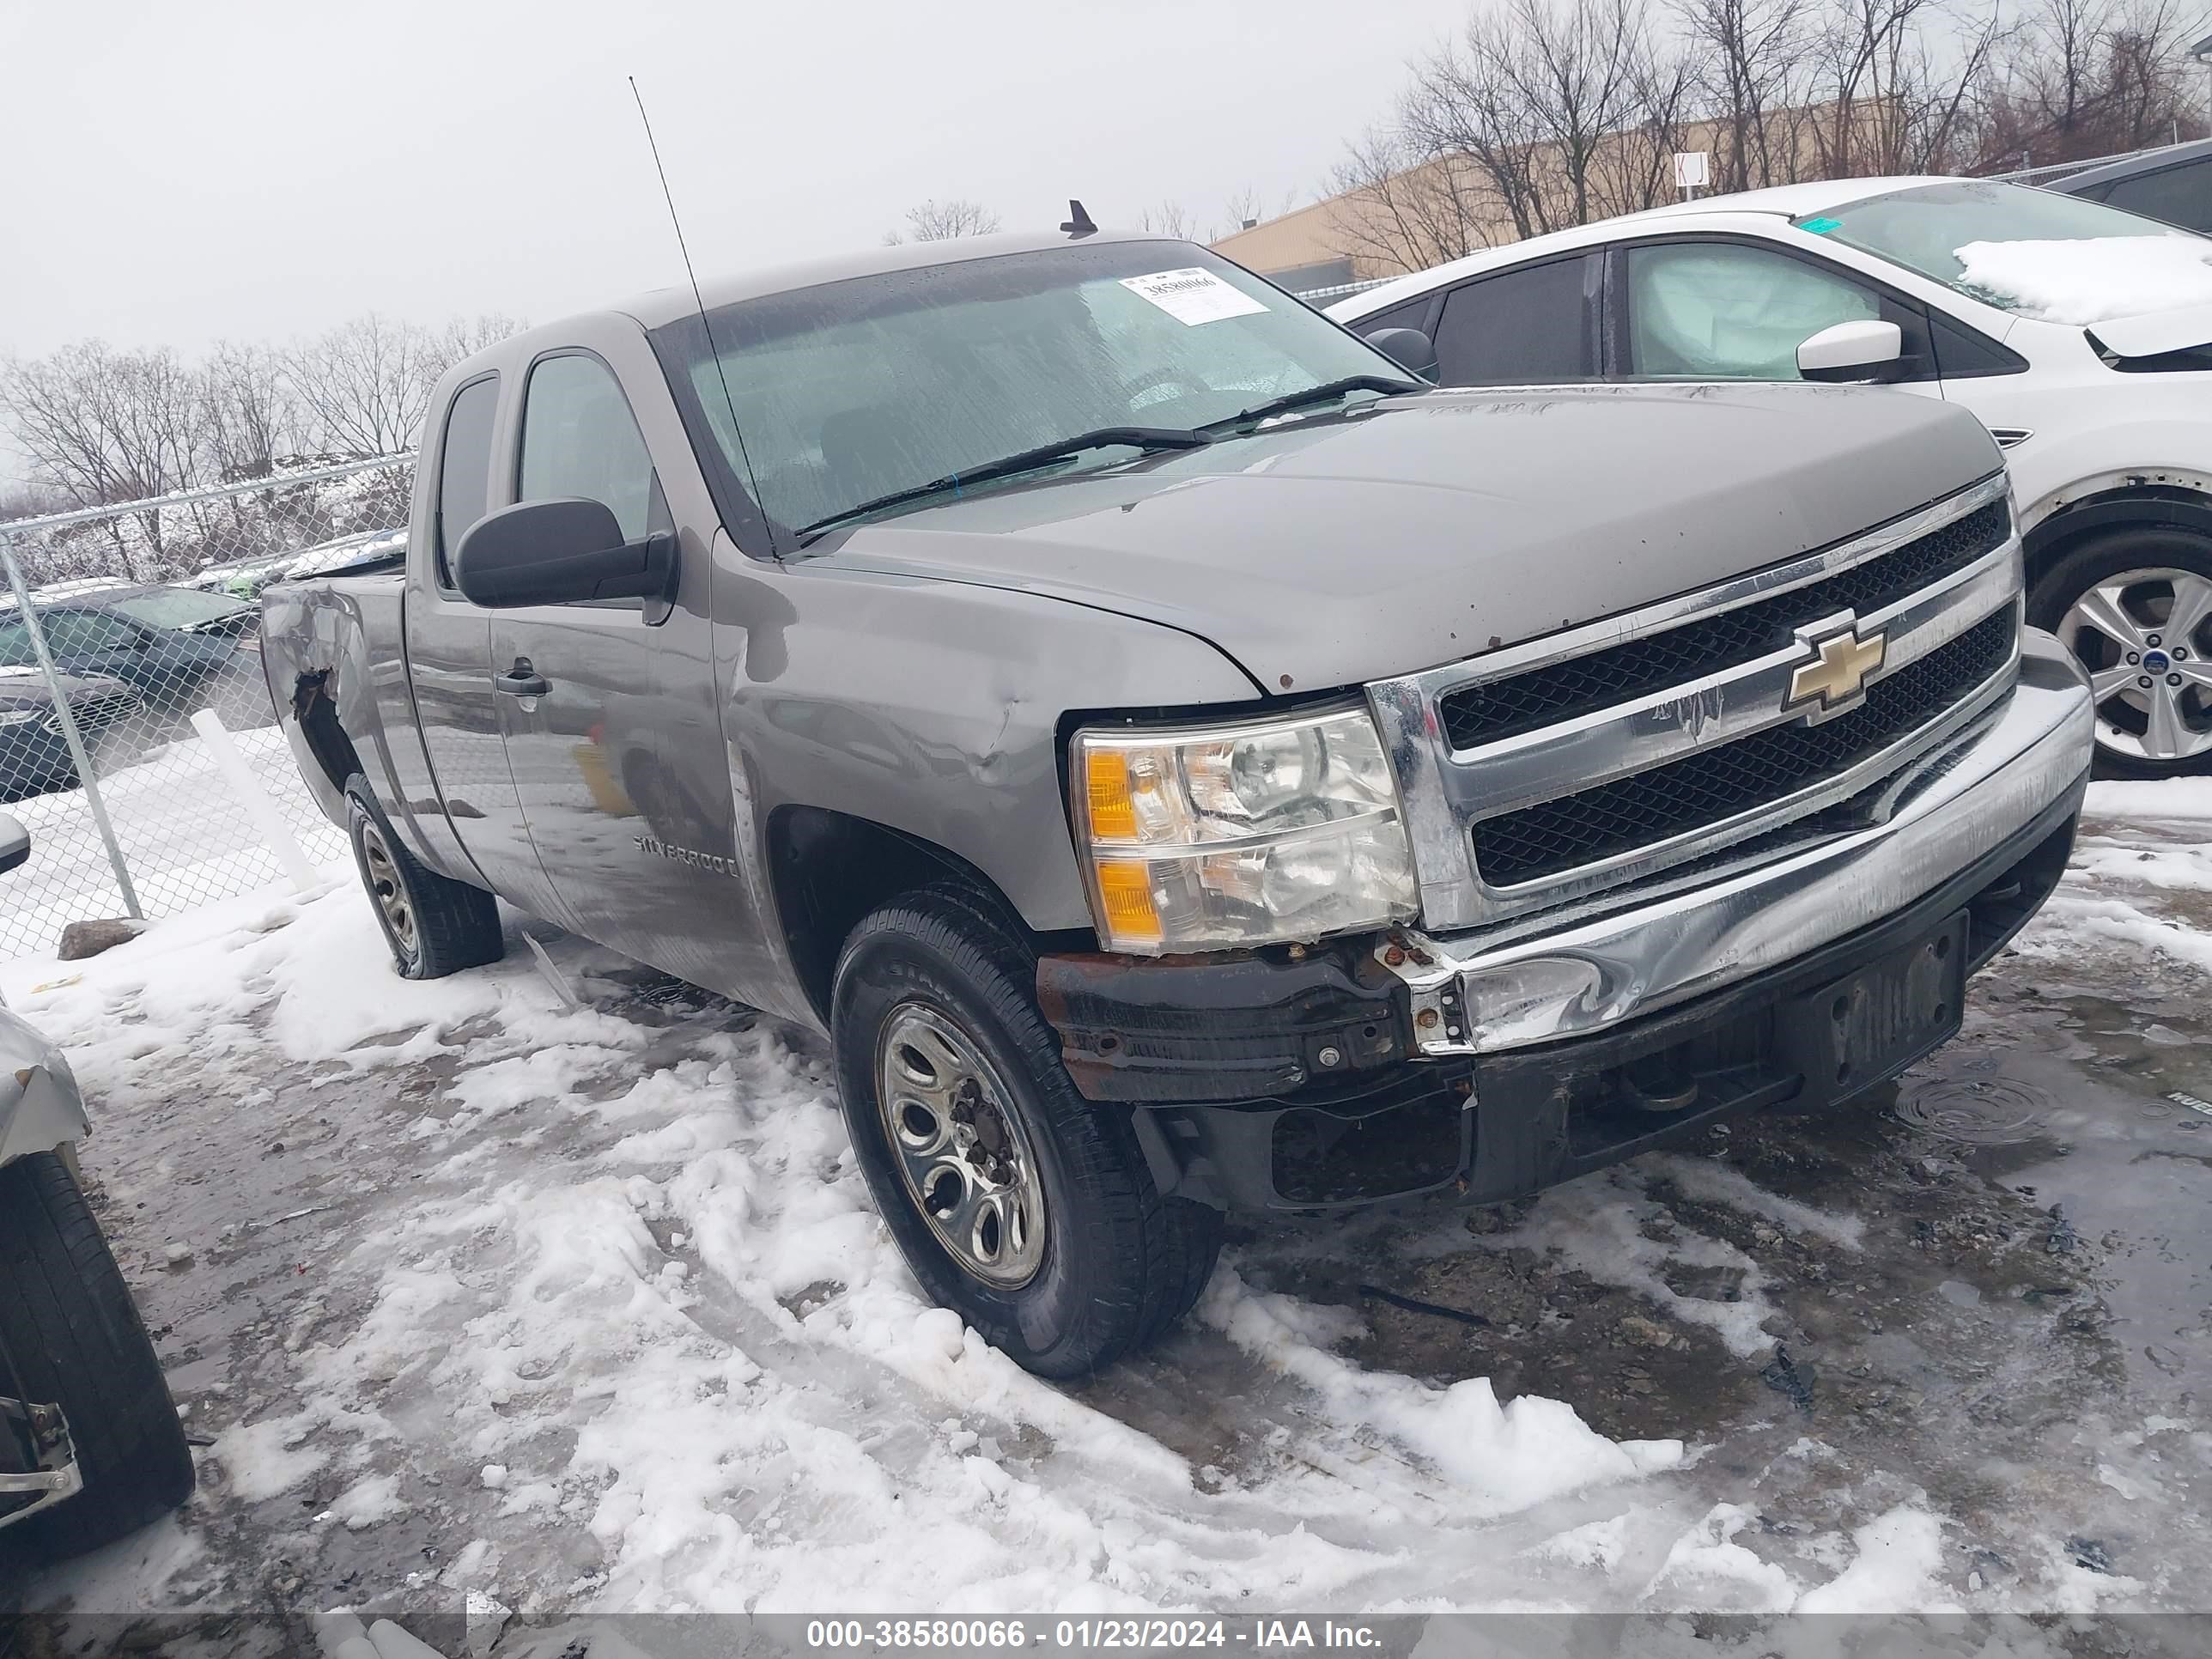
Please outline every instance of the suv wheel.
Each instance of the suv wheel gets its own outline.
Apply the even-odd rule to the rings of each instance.
[[[2097,772],[2109,777],[2152,778],[2212,772],[2212,538],[2179,526],[2138,526],[2090,538],[2069,552],[2037,581],[2030,598],[2027,620],[2054,633],[2087,671],[2097,702]]]
[[[1032,1372],[1052,1377],[1079,1377],[1152,1340],[1190,1310],[1210,1276],[1220,1244],[1221,1216],[1207,1206],[1158,1194],[1126,1108],[1095,1105],[1078,1094],[1060,1063],[1059,1043],[1034,1003],[1034,958],[1017,930],[965,889],[933,888],[904,896],[867,916],[846,943],[833,989],[833,1042],[843,1112],[862,1175],[905,1260],[928,1294]]]
[[[388,830],[364,799],[365,785],[357,781],[347,791],[349,836],[360,874],[401,976],[428,980],[499,960],[505,952],[495,899],[487,891],[447,878],[422,866]]]

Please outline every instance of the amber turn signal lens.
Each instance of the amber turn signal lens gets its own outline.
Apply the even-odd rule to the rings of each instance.
[[[1106,933],[1115,945],[1160,942],[1163,934],[1160,921],[1152,896],[1149,868],[1144,862],[1133,860],[1103,860],[1097,866],[1097,877]]]
[[[1086,756],[1086,793],[1090,834],[1094,840],[1133,840],[1137,834],[1137,822],[1127,761],[1121,752],[1093,749]]]

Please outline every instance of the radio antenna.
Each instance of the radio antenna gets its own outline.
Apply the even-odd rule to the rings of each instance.
[[[724,365],[713,336],[711,322],[705,304],[648,114],[634,76],[626,76],[643,126],[670,216],[707,344],[730,419],[732,438],[738,447],[739,458],[750,479],[750,467]]]

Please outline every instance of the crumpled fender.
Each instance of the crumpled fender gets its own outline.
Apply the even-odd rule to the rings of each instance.
[[[33,1153],[51,1151],[85,1137],[90,1127],[81,1091],[65,1056],[32,1026],[15,1014],[0,1009],[0,1165]]]

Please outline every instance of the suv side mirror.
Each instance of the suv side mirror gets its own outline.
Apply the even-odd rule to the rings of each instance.
[[[625,543],[613,512],[603,502],[586,498],[558,498],[517,503],[481,518],[463,537],[453,557],[455,582],[470,602],[491,609],[628,598],[667,599],[676,572],[674,536],[662,532]]]
[[[1427,334],[1419,329],[1395,326],[1380,329],[1365,337],[1367,343],[1414,374],[1434,383],[1439,363],[1434,343]]]
[[[0,811],[0,873],[19,867],[28,859],[31,849],[31,838],[25,826],[11,814]]]
[[[1800,374],[1807,380],[1835,383],[1877,382],[1892,377],[1901,369],[1904,344],[1901,329],[1895,323],[1869,319],[1840,323],[1825,329],[1805,339],[1797,349],[1796,357]]]

